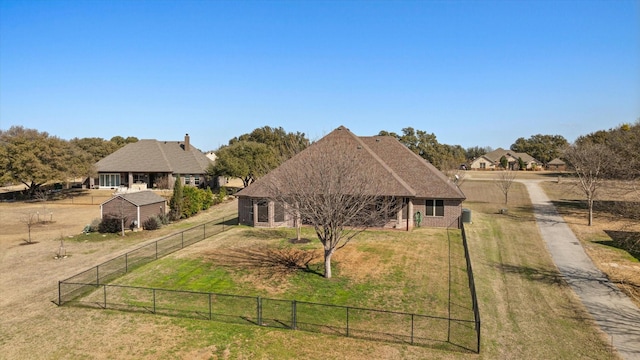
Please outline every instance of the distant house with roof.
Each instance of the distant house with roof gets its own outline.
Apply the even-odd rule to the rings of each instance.
[[[213,184],[207,183],[206,169],[214,162],[198,149],[191,145],[189,135],[185,134],[184,141],[161,141],[150,139],[144,139],[134,143],[130,143],[102,159],[95,164],[98,174],[98,184],[93,186],[103,189],[114,189],[123,187],[136,190],[153,189],[163,189],[172,188],[176,178],[180,176],[184,185],[188,185],[200,187]]]
[[[554,158],[554,159],[548,162],[545,166],[547,170],[560,171],[565,171],[567,167],[565,162],[562,160],[558,158]]]
[[[141,191],[116,195],[101,204],[100,209],[102,219],[111,218],[122,218],[126,219],[125,226],[135,228],[141,228],[145,221],[150,218],[166,214],[166,199],[162,197],[150,190],[145,191]]]
[[[500,160],[504,157],[507,161],[507,169],[512,170],[520,170],[520,161],[521,159],[524,165],[523,170],[527,170],[542,169],[542,163],[526,153],[517,152],[500,148],[499,148],[474,159],[471,163],[469,168],[473,170],[494,170],[501,169],[501,165]]]
[[[418,218],[421,226],[436,227],[459,227],[463,201],[465,196],[457,185],[431,164],[399,142],[395,137],[383,136],[358,137],[344,127],[339,127],[258,180],[236,194],[238,201],[239,224],[261,227],[294,227],[294,218],[285,210],[288,205],[274,201],[271,184],[278,182],[285,182],[302,167],[303,163],[312,161],[320,154],[327,159],[338,159],[345,156],[365,165],[368,171],[362,176],[371,180],[362,185],[371,188],[378,196],[395,199],[398,205],[393,214],[389,214],[385,228],[409,230],[415,226]]]

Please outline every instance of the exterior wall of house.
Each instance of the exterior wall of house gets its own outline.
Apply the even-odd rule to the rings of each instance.
[[[495,170],[495,165],[488,159],[483,157],[479,157],[472,162],[470,166],[470,169],[475,170]],[[482,167],[481,163],[485,163],[484,167]]]
[[[162,203],[157,203],[144,205],[139,207],[139,219],[137,227],[141,229],[145,221],[152,217],[156,217],[157,216],[166,214],[166,202],[160,202]]]
[[[239,197],[238,202],[238,210],[239,224],[244,225],[253,226],[253,202],[251,198],[245,197]]]
[[[421,226],[426,227],[434,227],[447,228],[445,227],[459,228],[460,226],[459,219],[461,215],[462,211],[462,201],[458,200],[444,200],[444,216],[423,216]]]
[[[444,228],[448,227],[459,228],[459,220],[462,210],[462,201],[458,200],[442,200],[444,205],[444,216],[426,216],[426,199],[407,199],[406,206],[406,217],[401,210],[384,228],[406,230],[410,230],[417,226],[416,221],[416,213],[420,211],[422,218],[420,226],[425,227],[439,227]],[[241,197],[238,201],[238,208],[239,224],[257,227],[273,228],[274,227],[294,227],[295,223],[294,219],[288,212],[284,211],[284,217],[283,221],[276,221],[276,213],[275,209],[276,205],[271,201],[266,204],[262,204],[263,208],[259,209],[259,205],[263,200]],[[267,211],[267,214],[262,213],[258,213],[262,211]]]
[[[556,171],[566,171],[566,165],[564,164],[547,164],[546,168],[547,170]]]
[[[119,197],[116,197],[102,204],[101,209],[101,215],[103,220],[111,215],[119,218],[122,216],[126,217],[125,226],[129,227],[134,220],[137,220],[137,207],[131,203]]]

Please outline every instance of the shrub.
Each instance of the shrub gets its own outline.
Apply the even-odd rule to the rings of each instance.
[[[170,223],[171,220],[169,214],[158,214],[157,217],[160,222],[162,225],[166,225]]]
[[[206,190],[199,190],[201,191],[202,203],[202,210],[206,210],[210,208],[214,203],[214,198],[213,193],[210,188],[206,188]]]
[[[161,222],[155,217],[151,217],[149,218],[143,222],[143,229],[148,230],[156,230],[160,228],[160,226]]]
[[[117,233],[121,231],[122,230],[121,225],[121,219],[120,219],[115,216],[111,216],[107,215],[100,223],[98,229],[99,233]],[[126,224],[126,220],[125,218],[125,222]]]
[[[217,196],[216,197],[217,202],[215,203],[221,203],[226,199],[227,195],[227,188],[225,187],[221,187],[218,192]]]
[[[102,220],[99,218],[97,218],[93,220],[89,226],[89,232],[97,232],[99,231],[99,227]]]

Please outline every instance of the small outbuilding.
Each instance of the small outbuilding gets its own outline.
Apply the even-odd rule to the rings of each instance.
[[[100,205],[101,219],[112,218],[120,218],[124,217],[126,220],[126,226],[133,228],[142,228],[142,224],[149,218],[166,214],[166,209],[167,203],[166,199],[152,191],[144,191],[120,194],[114,196]]]
[[[546,170],[562,171],[566,171],[566,163],[562,160],[558,158],[555,158],[546,164]]]

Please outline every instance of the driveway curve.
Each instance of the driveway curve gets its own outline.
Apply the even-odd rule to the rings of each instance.
[[[542,236],[553,259],[561,274],[580,299],[601,329],[608,335],[613,346],[623,358],[629,360],[636,359],[640,360],[640,309],[605,276],[593,263],[587,255],[579,241],[560,215],[539,184],[540,180],[518,180],[524,183],[529,193],[534,209],[535,218]]]

